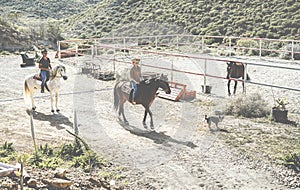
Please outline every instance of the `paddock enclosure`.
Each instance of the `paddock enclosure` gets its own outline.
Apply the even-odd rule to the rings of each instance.
[[[49,111],[50,99],[48,93],[35,95],[37,109],[33,116],[36,134],[37,145],[48,143],[55,144],[73,140],[64,129],[73,130],[75,111],[80,136],[96,151],[115,163],[119,164],[128,169],[126,175],[137,185],[141,183],[149,184],[149,189],[271,189],[288,189],[274,176],[278,169],[272,168],[266,169],[252,162],[239,152],[240,149],[247,150],[256,149],[258,153],[255,158],[268,160],[266,155],[260,151],[273,150],[270,144],[278,144],[278,150],[285,150],[292,147],[285,147],[285,140],[298,140],[300,133],[299,127],[293,127],[287,124],[275,123],[266,119],[248,119],[226,115],[219,127],[227,132],[209,130],[207,124],[203,121],[205,115],[210,115],[223,107],[226,102],[236,98],[227,96],[226,61],[231,60],[247,63],[246,70],[252,81],[245,81],[246,94],[257,93],[261,94],[271,108],[274,103],[274,98],[287,97],[289,113],[289,118],[299,124],[300,96],[299,62],[295,61],[252,59],[244,56],[238,57],[224,57],[206,53],[202,49],[202,43],[197,44],[193,38],[199,38],[201,43],[201,37],[153,37],[73,40],[59,42],[58,59],[55,58],[56,52],[50,52],[49,56],[55,65],[59,63],[65,65],[68,80],[61,83],[61,88],[59,104],[61,111],[53,114]],[[145,130],[142,123],[144,112],[144,107],[125,104],[126,117],[130,121],[130,125],[122,125],[117,122],[116,114],[113,108],[113,87],[118,76],[126,73],[131,66],[130,62],[132,58],[140,58],[142,70],[150,75],[158,73],[167,74],[170,83],[185,85],[187,92],[195,92],[195,99],[172,101],[157,97],[151,107],[154,123],[154,130]],[[2,113],[0,117],[1,127],[0,139],[10,139],[16,144],[18,149],[30,149],[32,145],[30,134],[29,120],[22,97],[23,81],[26,76],[37,71],[37,67],[19,68],[20,56],[5,56],[0,58],[1,81],[0,108]],[[203,93],[202,85],[211,87],[211,93]],[[264,149],[259,148],[260,142],[267,139],[271,141],[264,144]],[[239,81],[236,95],[242,95],[242,89]],[[71,56],[60,57],[59,51],[65,51],[64,55],[68,55],[68,51],[72,52]],[[239,142],[234,147],[227,143],[235,140]],[[248,139],[241,134],[247,134]],[[279,138],[278,142],[273,140]]]
[[[84,73],[94,76],[94,78],[114,79],[111,75],[124,71],[130,67],[130,59],[137,57],[141,59],[141,65],[143,73],[162,73],[168,75],[169,81],[174,85],[179,84],[180,88],[184,85],[187,93],[198,93],[205,92],[208,87],[212,89],[212,95],[225,96],[224,85],[227,81],[226,76],[226,62],[231,61],[242,62],[245,66],[245,76],[249,74],[251,80],[247,81],[245,77],[245,88],[249,93],[258,91],[262,88],[267,90],[263,94],[270,103],[276,98],[273,94],[281,93],[285,96],[290,93],[297,95],[300,91],[300,86],[297,81],[297,76],[299,76],[300,68],[297,61],[287,61],[277,58],[267,57],[263,57],[266,52],[277,53],[283,52],[290,55],[292,59],[299,54],[293,47],[299,45],[299,41],[293,40],[280,40],[256,38],[244,38],[219,36],[168,35],[160,36],[122,37],[79,40],[69,40],[58,42],[58,58],[60,55],[59,51],[68,51],[85,56],[78,56],[71,61],[76,66]],[[249,40],[256,41],[259,47],[241,47],[237,45],[233,46],[233,42],[238,40]],[[244,56],[244,50],[251,50],[259,52],[259,59]],[[290,50],[276,49],[272,43],[284,43],[291,46]],[[211,45],[209,41],[225,41],[224,46]],[[226,49],[228,52],[228,56],[219,56],[218,51]],[[284,75],[288,74],[296,77],[288,82],[287,82]],[[228,79],[240,81],[238,84],[238,90],[241,90],[241,79]],[[235,55],[240,52],[239,56],[230,56],[233,51]],[[72,50],[60,50],[64,47]],[[296,105],[299,100],[295,100]],[[262,74],[256,71],[262,71]]]

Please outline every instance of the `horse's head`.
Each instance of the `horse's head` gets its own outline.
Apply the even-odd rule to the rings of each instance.
[[[230,77],[234,63],[233,61],[229,61],[228,63],[227,61],[227,77],[225,78],[230,78]]]
[[[228,62],[227,63],[227,73],[230,73],[231,70],[234,63],[235,62],[230,61]]]
[[[155,79],[155,81],[157,81],[160,88],[162,88],[165,92],[166,94],[170,94],[171,92],[171,90],[168,82],[164,80],[162,80],[159,78]]]
[[[55,67],[53,71],[53,75],[57,77],[61,77],[65,80],[67,80],[67,78],[68,78],[66,74],[66,70],[65,66],[61,65],[60,65],[56,67]]]

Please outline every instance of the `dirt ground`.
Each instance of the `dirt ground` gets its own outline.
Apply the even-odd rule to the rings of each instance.
[[[247,92],[260,93],[272,108],[273,100],[273,95],[283,97],[288,98],[289,118],[295,125],[273,123],[268,118],[258,119],[249,119],[226,116],[224,120],[220,125],[221,130],[209,130],[203,119],[205,114],[210,114],[222,108],[226,102],[235,97],[227,98],[226,82],[215,79],[209,79],[208,83],[213,86],[212,94],[206,95],[201,93],[202,78],[188,75],[182,73],[173,74],[173,80],[187,84],[190,89],[197,90],[197,98],[190,102],[174,102],[157,98],[151,107],[153,114],[155,130],[143,129],[142,120],[144,111],[141,106],[126,103],[125,113],[129,122],[128,126],[123,125],[117,121],[115,112],[113,108],[113,89],[114,81],[101,81],[80,73],[80,62],[75,65],[68,61],[64,61],[67,71],[68,81],[61,81],[61,95],[59,101],[60,113],[51,113],[49,95],[36,93],[36,104],[37,108],[34,119],[37,144],[50,144],[55,145],[70,141],[74,138],[67,133],[66,129],[72,130],[75,110],[77,114],[79,129],[79,135],[83,137],[94,150],[113,162],[123,166],[126,170],[125,175],[129,179],[132,189],[287,189],[291,187],[300,188],[300,184],[296,179],[300,176],[275,163],[276,158],[287,152],[299,151],[299,146],[292,147],[279,141],[299,144],[300,102],[300,92],[275,89],[247,84]],[[0,61],[0,108],[1,112],[0,121],[0,142],[13,142],[17,149],[25,152],[33,150],[28,116],[25,111],[25,105],[22,97],[23,84],[25,76],[37,72],[37,67],[20,68],[21,56],[1,56]],[[275,84],[300,88],[299,71],[280,71],[273,69],[263,69],[254,66],[247,69],[253,81],[274,81]],[[190,71],[203,72],[203,62],[177,58],[173,61],[175,68]],[[225,76],[226,66],[215,62],[208,67],[208,73]],[[157,62],[153,63],[153,59],[145,58],[142,63],[146,64],[161,64],[170,67],[170,61],[158,56]],[[116,65],[119,71],[131,65]],[[58,63],[53,54],[49,57],[54,63]],[[156,71],[144,66],[143,70]],[[300,68],[297,64],[284,63],[294,66]],[[171,73],[167,73],[170,79]],[[237,93],[241,93],[240,87]],[[287,182],[295,180],[295,183]]]

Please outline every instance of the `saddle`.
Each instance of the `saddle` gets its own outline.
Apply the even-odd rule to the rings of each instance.
[[[33,78],[33,79],[37,80],[42,81],[42,78],[40,73],[38,73],[34,75]],[[47,82],[50,78],[50,72],[47,72]]]
[[[39,74],[35,74],[33,77],[33,79],[37,80],[42,81],[41,75]]]
[[[132,102],[133,96],[133,92],[134,90],[131,86],[130,82],[125,82],[121,87],[121,89],[124,93],[128,95],[129,101],[130,102]]]

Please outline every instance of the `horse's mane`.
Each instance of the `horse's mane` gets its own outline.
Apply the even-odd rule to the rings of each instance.
[[[64,72],[66,69],[65,70],[65,66],[62,65],[58,65],[54,67],[50,73],[50,75],[51,79],[55,78],[57,74],[57,72],[59,68],[63,68]]]

